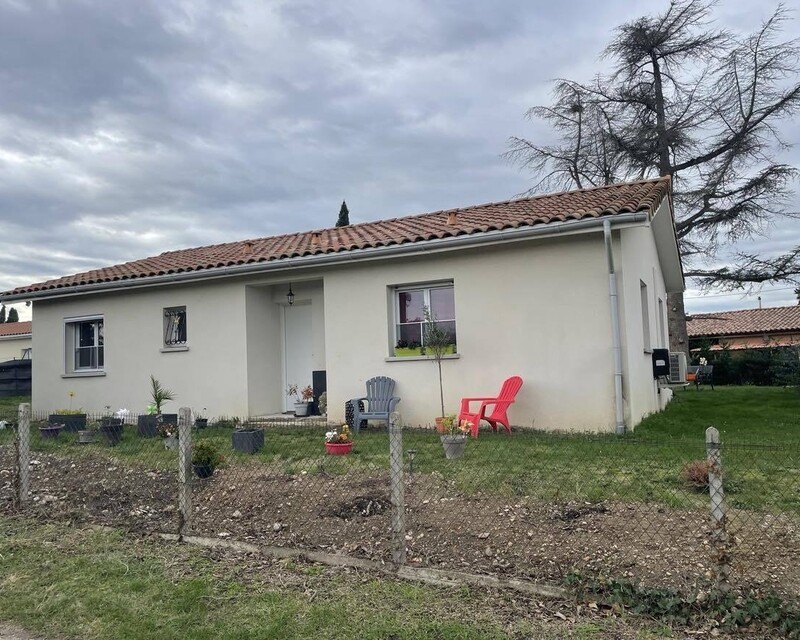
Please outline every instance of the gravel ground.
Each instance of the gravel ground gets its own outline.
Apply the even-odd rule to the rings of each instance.
[[[407,561],[415,566],[449,568],[559,583],[571,569],[649,584],[693,590],[710,577],[709,520],[706,512],[675,509],[654,504],[610,502],[596,504],[559,501],[543,502],[522,497],[504,498],[493,494],[463,496],[438,476],[416,474],[406,488]],[[390,505],[387,475],[284,474],[283,469],[252,465],[219,468],[211,479],[195,482],[193,530],[199,534],[265,544],[322,550],[386,561],[390,559]],[[37,453],[31,463],[32,499],[28,514],[38,519],[107,525],[139,532],[175,532],[178,528],[176,473],[128,466],[102,455],[74,459]],[[735,541],[733,582],[738,586],[776,592],[795,599],[800,592],[800,528],[796,517],[748,512],[732,512],[730,526]],[[12,510],[8,451],[0,451],[0,503],[4,510]]]

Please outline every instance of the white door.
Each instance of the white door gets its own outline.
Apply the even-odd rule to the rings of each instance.
[[[294,399],[286,395],[286,389],[289,384],[297,384],[301,389],[312,384],[312,309],[311,305],[284,306],[284,394],[285,400],[284,411],[294,411]]]

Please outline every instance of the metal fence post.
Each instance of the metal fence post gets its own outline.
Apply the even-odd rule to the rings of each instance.
[[[393,563],[399,566],[405,564],[406,558],[406,541],[403,461],[402,429],[399,423],[400,419],[398,412],[393,412],[390,416],[389,424],[390,462],[390,475],[392,514],[391,520],[392,536],[391,546]]]
[[[720,449],[720,438],[719,431],[714,427],[709,427],[706,431],[706,444],[707,458],[709,465],[709,489],[712,525],[712,531],[711,536],[713,560],[715,565],[716,578],[716,587],[721,591],[729,591],[730,562],[731,558],[727,522],[722,472],[722,463]]]
[[[181,537],[191,529],[192,509],[191,474],[192,442],[192,432],[191,409],[186,407],[179,408],[178,425],[179,429],[178,436],[179,441],[178,470],[178,486],[179,512],[178,533]]]
[[[30,500],[30,437],[31,407],[29,403],[23,403],[19,405],[18,413],[17,448],[17,457],[16,461],[17,469],[17,491],[15,497],[18,507],[21,508]]]

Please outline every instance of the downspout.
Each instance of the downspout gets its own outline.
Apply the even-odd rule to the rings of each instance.
[[[615,431],[617,435],[625,435],[626,429],[624,418],[624,411],[622,387],[622,379],[623,375],[621,349],[621,335],[618,304],[617,282],[614,264],[612,238],[610,221],[606,219],[603,225],[603,229],[608,263],[609,281],[609,292],[611,312],[612,338],[614,365]]]

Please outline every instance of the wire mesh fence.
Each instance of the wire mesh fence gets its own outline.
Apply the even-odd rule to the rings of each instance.
[[[437,431],[374,423],[353,434],[351,451],[330,451],[325,437],[334,427],[321,418],[218,419],[196,422],[186,409],[177,416],[86,416],[86,428],[73,424],[48,434],[49,414],[32,414],[29,425],[20,424],[19,415],[0,416],[8,424],[0,432],[0,499],[6,511],[21,509],[38,519],[109,525],[141,532],[186,533],[277,546],[314,550],[429,568],[442,568],[556,583],[573,571],[690,590],[721,577],[735,587],[763,589],[796,599],[800,587],[800,446],[723,441],[716,449],[704,436],[680,439],[571,435],[517,430],[511,435],[486,431],[447,451]],[[18,447],[27,429],[30,443],[27,462]],[[23,466],[28,471],[26,499],[21,501]]]

